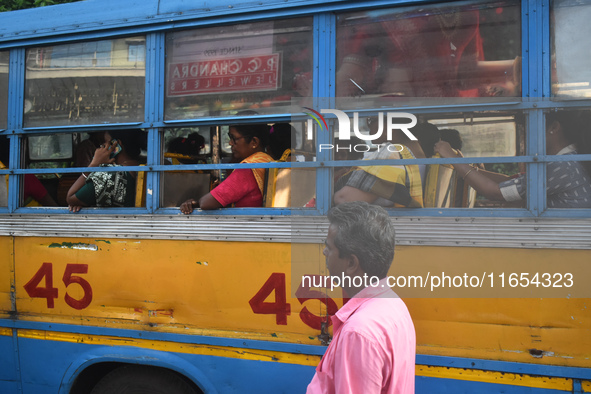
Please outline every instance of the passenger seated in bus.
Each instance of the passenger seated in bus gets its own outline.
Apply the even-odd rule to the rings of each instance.
[[[547,164],[546,174],[547,178],[547,204],[549,208],[591,208],[591,162],[576,162],[551,162]],[[587,154],[591,153],[591,140],[587,129],[591,123],[590,115],[570,111],[549,113],[546,118],[546,155],[557,155]],[[467,164],[454,164],[455,168],[467,183],[483,196],[492,200],[511,202],[525,202],[527,186],[527,178],[523,173],[514,179],[502,174],[481,171],[477,166]],[[445,158],[461,157],[461,153],[453,150],[448,142],[442,141],[435,144],[435,151]]]
[[[333,156],[335,161],[356,160],[362,160],[364,156],[364,152],[363,150],[366,142],[355,136],[351,135],[349,140],[345,140],[335,139],[335,147]],[[335,193],[344,187],[356,167],[346,166],[342,167],[333,167],[333,189]],[[314,195],[303,207],[312,208],[316,206],[316,198]]]
[[[387,207],[423,207],[423,195],[422,180],[426,165],[392,165],[388,166],[380,165],[378,166],[369,166],[357,167],[350,176],[345,186],[336,192],[333,199],[336,205],[353,201],[362,201]],[[392,140],[387,142],[387,135],[385,131],[374,141],[378,146],[376,151],[370,154],[367,160],[397,159],[404,159],[425,158],[425,155],[418,141],[411,140],[400,130],[396,129],[392,133]],[[377,118],[370,118],[368,121],[371,134],[375,134],[379,126]],[[418,125],[409,130],[413,133],[415,128],[422,127]]]
[[[417,124],[412,130],[413,135],[417,138],[422,149],[425,154],[426,158],[431,158],[435,154],[434,150],[434,146],[441,138],[439,130],[436,126],[431,124],[427,122]]]
[[[23,201],[23,205],[26,206],[36,205],[47,206],[57,206],[57,204],[40,180],[33,174],[24,174]],[[9,168],[9,142],[8,138],[0,138],[0,168]],[[5,177],[0,175],[0,182],[5,182]]]
[[[197,157],[205,146],[205,138],[198,133],[191,133],[186,137],[178,137],[173,139],[169,142],[167,151],[168,153],[179,154],[184,156],[177,159],[180,164],[202,164],[205,162]]]
[[[463,140],[461,135],[458,130],[445,128],[439,130],[440,134],[440,140],[448,142],[453,149],[461,151],[463,146]]]
[[[349,140],[344,140],[336,139],[335,141],[334,160],[338,161],[353,160],[362,160],[364,156],[361,145],[365,146],[365,141],[364,141],[353,135]],[[336,192],[346,185],[347,180],[356,167],[347,166],[345,167],[335,167],[333,173],[334,191]]]
[[[42,183],[35,174],[25,174],[24,178],[23,201],[23,206],[34,206],[38,205],[45,206],[56,206],[58,205]]]
[[[236,169],[222,182],[209,193],[197,200],[190,199],[181,204],[180,209],[183,214],[191,214],[196,207],[206,210],[216,209],[233,205],[237,207],[261,207],[263,202],[263,193],[265,173],[265,169],[260,168],[256,169]],[[248,163],[267,163],[273,160],[265,151],[269,137],[269,126],[256,124],[230,126],[229,135],[233,162]]]
[[[455,149],[461,156],[461,152],[463,145],[463,141],[462,137],[460,133],[457,129],[450,129],[447,128],[439,130],[440,136],[442,141],[447,141],[453,149]],[[480,170],[485,170],[485,167],[483,163],[478,163],[474,165],[479,167]],[[434,146],[432,148],[434,151]]]
[[[295,145],[292,141],[295,137],[296,134],[294,128],[288,123],[277,123],[270,127],[269,141],[265,151],[276,161],[281,159],[287,149],[291,149]]]
[[[68,191],[66,200],[70,211],[77,212],[83,207],[95,206],[100,207],[133,207],[135,203],[136,174],[128,171],[106,172],[98,171],[81,174]],[[109,131],[104,134],[104,143],[96,150],[89,167],[136,166],[140,164],[139,158],[145,139],[142,132],[136,131]]]
[[[74,165],[77,167],[87,167],[91,162],[93,157],[96,150],[104,141],[104,131],[98,131],[89,133],[89,138],[80,142],[76,148]]]

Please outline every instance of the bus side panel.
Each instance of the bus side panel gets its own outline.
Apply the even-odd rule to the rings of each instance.
[[[285,243],[258,243],[236,242],[61,238],[40,238],[19,237],[15,241],[17,307],[20,319],[148,330],[311,344],[317,344],[323,305],[312,297],[290,298],[294,288],[302,282],[300,278],[292,278],[292,245]],[[577,367],[590,367],[588,338],[591,319],[586,299],[566,298],[405,298],[417,331],[417,352],[422,354]],[[563,258],[578,264],[588,263],[588,251],[564,251],[521,249],[400,246],[389,275],[414,274],[424,271],[449,272],[478,263],[490,268],[500,260],[517,266],[525,261],[537,261],[544,267]],[[308,273],[318,273],[324,262],[318,244],[300,245],[301,260],[310,255]],[[337,307],[343,304],[341,298],[333,298]],[[309,311],[301,315],[303,306]],[[92,290],[92,301],[87,299]],[[51,286],[46,280],[51,276]]]
[[[13,279],[13,241],[12,237],[0,237],[0,351],[0,393],[8,393],[17,392],[17,370],[15,362],[16,359],[13,336],[13,330],[5,325],[1,319],[12,315],[11,286]]]
[[[512,289],[501,288],[498,280],[494,289],[498,296],[494,298],[460,298],[457,294],[476,294],[465,288],[447,291],[447,298],[404,298],[409,289],[393,289],[401,294],[411,313],[417,334],[417,353],[444,356],[587,368],[591,367],[591,344],[588,340],[591,326],[591,311],[588,307],[589,298],[541,298],[532,286],[529,297],[505,298]],[[429,272],[433,275],[473,272],[475,266],[482,276],[483,272],[493,273],[497,279],[503,268],[511,266],[521,272],[531,272],[531,261],[540,267],[540,273],[546,267],[553,267],[551,272],[565,272],[566,267],[588,266],[589,251],[579,250],[485,248],[413,246],[398,247],[390,275],[418,275]],[[428,287],[419,291],[411,290],[426,297],[434,297]],[[558,263],[567,260],[569,265]],[[580,281],[582,277],[578,276],[574,279]]]
[[[321,302],[313,299],[300,302],[291,298],[291,245],[287,243],[266,243],[189,241],[20,237],[15,240],[16,279],[16,300],[19,319],[36,321],[172,332],[302,343],[319,345],[320,315]],[[300,316],[303,306],[314,315],[312,325]],[[320,256],[319,248],[315,245],[311,248]]]
[[[71,382],[63,381],[65,371],[73,367],[79,373],[82,369],[77,365],[71,365],[74,360],[92,360],[100,362],[116,362],[151,365],[175,370],[193,380],[199,386],[208,392],[229,393],[275,393],[286,392],[286,387],[290,392],[297,393],[304,392],[314,373],[314,367],[292,364],[248,359],[156,351],[144,347],[132,340],[126,340],[133,346],[107,346],[27,338],[18,338],[22,361],[27,367],[22,376],[24,394],[34,394],[46,392],[57,392],[57,388],[61,386],[60,394],[68,391],[76,376],[72,377]],[[166,348],[167,342],[150,341],[158,348]],[[203,382],[197,381],[200,376],[208,381]],[[216,349],[212,348],[210,353],[215,355]]]
[[[12,329],[4,328],[0,327],[0,393],[13,393],[17,392],[17,368],[15,363],[16,357],[14,347],[14,342],[12,334]]]
[[[0,318],[9,316],[12,310],[11,293],[11,285],[13,278],[13,241],[12,237],[0,237]]]

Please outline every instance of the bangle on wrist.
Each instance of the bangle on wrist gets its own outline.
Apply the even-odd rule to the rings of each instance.
[[[88,177],[83,171],[82,176],[86,179],[88,179]]]
[[[478,167],[471,166],[471,167],[463,176],[463,177],[461,178],[465,180],[468,175],[473,171],[479,172],[478,171]]]

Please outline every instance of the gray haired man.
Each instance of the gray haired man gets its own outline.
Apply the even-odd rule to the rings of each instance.
[[[330,224],[323,252],[330,275],[342,277],[342,289],[351,299],[332,317],[333,329],[333,338],[316,370],[316,374],[307,389],[307,393],[386,393],[391,394],[414,393],[414,377],[416,340],[414,326],[405,303],[387,286],[387,274],[394,256],[395,230],[387,213],[383,208],[363,202],[349,202],[331,209],[328,214]]]

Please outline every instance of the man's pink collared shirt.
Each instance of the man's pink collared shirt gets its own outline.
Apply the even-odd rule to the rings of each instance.
[[[406,305],[387,285],[385,280],[381,280],[378,287],[367,287],[350,300],[332,317],[333,327],[333,339],[316,369],[316,374],[307,389],[307,394],[326,393],[354,393],[365,394],[372,393],[405,394],[414,393],[416,339],[414,326]]]

